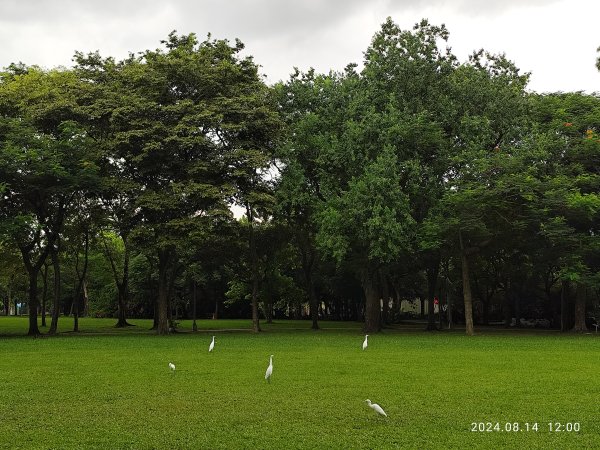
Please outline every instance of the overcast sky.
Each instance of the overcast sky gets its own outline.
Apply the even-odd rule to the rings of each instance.
[[[241,39],[270,82],[288,78],[294,65],[303,70],[313,66],[320,72],[343,69],[350,62],[360,63],[373,35],[389,15],[405,30],[424,17],[434,24],[445,23],[450,32],[449,44],[461,61],[475,49],[482,48],[496,53],[503,52],[524,71],[533,72],[529,88],[538,92],[583,90],[589,92],[600,91],[600,74],[594,65],[600,43],[600,0],[295,0],[161,0],[134,1],[130,0],[0,0],[0,68],[19,61],[49,68],[61,65],[69,66],[75,49],[85,52],[99,50],[103,56],[125,57],[128,53],[157,48],[162,40],[175,28],[180,34],[193,32],[203,39],[209,31],[216,38]]]

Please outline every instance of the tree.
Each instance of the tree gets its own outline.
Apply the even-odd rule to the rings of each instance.
[[[226,202],[239,192],[245,204],[252,205],[252,188],[242,189],[243,176],[252,172],[257,177],[255,156],[261,152],[272,139],[269,122],[274,115],[266,90],[251,59],[238,56],[244,46],[238,41],[232,46],[226,41],[208,39],[199,43],[193,34],[178,37],[173,31],[163,43],[166,48],[149,51],[116,64],[110,59],[102,60],[92,55],[85,72],[95,74],[110,87],[116,84],[125,101],[116,100],[117,106],[105,118],[111,123],[108,147],[112,160],[123,166],[116,171],[132,184],[124,189],[132,188],[136,194],[135,203],[129,212],[135,212],[141,226],[135,230],[135,234],[156,259],[158,268],[157,333],[166,334],[169,330],[169,302],[170,290],[179,271],[179,256],[186,245],[185,237],[207,217],[230,214]],[[103,79],[103,67],[116,68],[111,76]]]
[[[466,332],[470,335],[474,333],[473,325],[470,258],[484,247],[504,235],[514,233],[516,226],[526,229],[527,225],[523,220],[523,210],[527,194],[518,188],[530,189],[530,176],[521,181],[521,159],[512,157],[512,149],[518,149],[518,143],[526,128],[526,99],[525,88],[529,75],[520,75],[518,68],[502,55],[492,55],[478,50],[468,60],[453,72],[451,95],[456,106],[452,113],[451,128],[447,135],[452,143],[452,161],[445,176],[446,187],[437,219],[450,234],[446,236],[458,245],[461,263]]]
[[[55,248],[66,219],[71,212],[72,200],[78,192],[93,192],[97,177],[97,156],[84,129],[76,122],[80,114],[78,107],[85,90],[71,71],[59,70],[46,72],[34,67],[26,70],[4,75],[0,87],[0,107],[2,111],[0,143],[0,179],[4,180],[1,205],[4,229],[18,245],[29,277],[29,335],[39,335],[37,320],[38,309],[37,284],[38,274],[50,251]]]
[[[18,248],[9,240],[4,241],[0,239],[0,252],[2,255],[2,259],[0,259],[0,287],[2,292],[4,315],[7,316],[11,313],[13,301],[13,293],[20,279],[24,276],[22,259]],[[16,306],[15,304],[14,312],[16,315]]]
[[[282,166],[280,177],[277,184],[277,194],[276,220],[285,223],[291,232],[295,246],[298,252],[304,280],[304,286],[309,303],[312,325],[312,329],[318,329],[318,319],[319,305],[315,285],[315,278],[320,266],[321,257],[316,244],[316,236],[318,229],[317,214],[322,205],[324,199],[320,191],[319,168],[318,156],[322,141],[323,128],[327,122],[323,115],[327,107],[327,95],[321,95],[331,86],[330,79],[324,76],[316,76],[313,69],[302,75],[297,69],[286,84],[280,84],[276,86],[280,107],[285,125],[285,133],[277,153]]]
[[[544,244],[548,251],[546,256],[556,269],[561,285],[561,328],[564,332],[571,327],[569,300],[570,286],[575,286],[574,331],[585,331],[586,303],[587,292],[595,287],[596,279],[593,274],[598,270],[596,236],[598,232],[600,205],[600,173],[598,169],[600,162],[600,138],[597,131],[600,127],[600,98],[596,95],[585,95],[581,93],[538,95],[532,98],[532,113],[536,126],[536,146],[546,152],[547,169],[543,178],[543,194],[540,199],[541,219],[541,233],[545,240]]]

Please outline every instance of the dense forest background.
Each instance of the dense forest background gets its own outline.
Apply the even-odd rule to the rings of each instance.
[[[448,29],[422,21],[411,30],[402,30],[389,18],[364,52],[364,68],[349,64],[342,73],[294,72],[287,81],[267,86],[254,59],[241,56],[243,43],[171,33],[159,49],[133,53],[123,61],[93,53],[75,53],[74,67],[49,69],[15,63],[0,72],[0,300],[4,314],[29,314],[29,335],[39,335],[38,317],[53,335],[61,315],[83,316],[115,317],[117,326],[127,326],[127,317],[153,318],[158,335],[173,331],[179,318],[252,317],[256,332],[262,319],[307,317],[315,329],[320,319],[364,320],[367,333],[403,319],[401,301],[428,302],[428,330],[438,327],[433,298],[439,299],[445,322],[464,323],[469,335],[477,323],[532,324],[582,332],[592,317],[600,317],[600,95],[581,93],[534,93],[527,90],[528,78],[505,56],[476,50],[466,61],[459,61],[446,46]]]

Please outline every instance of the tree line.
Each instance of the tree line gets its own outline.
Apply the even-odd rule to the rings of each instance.
[[[400,319],[401,300],[418,298],[429,303],[428,330],[437,328],[433,300],[439,296],[450,322],[464,321],[467,334],[474,334],[474,323],[539,317],[562,329],[586,330],[586,318],[598,314],[600,286],[599,212],[600,208],[600,96],[581,92],[540,94],[527,91],[528,78],[505,56],[478,50],[461,63],[447,45],[448,29],[423,21],[404,31],[388,17],[365,52],[363,69],[351,63],[341,72],[294,71],[286,81],[267,86],[251,56],[243,56],[243,43],[171,33],[158,49],[134,53],[121,61],[97,53],[75,53],[73,67],[49,69],[15,63],[0,72],[0,297],[7,315],[18,299],[28,307],[30,336],[41,334],[37,321],[51,311],[48,333],[55,334],[61,313],[73,315],[76,332],[81,314],[117,317],[117,326],[128,326],[127,317],[152,317],[157,334],[169,334],[179,317],[219,317],[252,317],[255,332],[260,330],[260,318],[310,316],[313,329],[321,317],[364,321],[368,333]],[[244,212],[236,219],[231,207]]]

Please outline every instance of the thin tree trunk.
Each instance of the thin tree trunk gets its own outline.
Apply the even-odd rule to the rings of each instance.
[[[124,327],[133,326],[127,322],[126,317],[129,292],[129,272],[130,250],[126,235],[122,237],[124,245],[124,251],[123,272],[121,281],[118,285],[118,291],[119,295],[118,300],[118,321],[115,326],[119,328]]]
[[[311,328],[314,330],[319,330],[318,319],[318,309],[319,307],[317,298],[315,292],[313,280],[313,274],[312,274],[314,265],[315,255],[311,253],[309,258],[306,251],[302,250],[302,266],[305,280],[305,284],[309,299],[310,314],[312,322]]]
[[[453,308],[452,299],[449,293],[447,293],[446,301],[447,305],[447,313],[448,325],[448,329],[453,329],[454,325],[453,320]]]
[[[28,274],[29,281],[28,292],[28,310],[29,326],[28,335],[35,336],[41,335],[40,333],[37,321],[39,305],[37,295],[37,278],[42,266],[46,259],[51,246],[53,243],[50,238],[50,241],[40,255],[32,261],[30,253],[32,246],[19,246],[25,268]]]
[[[28,299],[29,307],[29,325],[28,336],[37,336],[41,334],[37,323],[38,313],[37,285],[38,270],[34,267],[29,267],[29,295]]]
[[[11,297],[11,290],[12,278],[12,274],[7,287],[7,300],[4,305],[5,316],[9,316],[10,311]]]
[[[562,281],[561,298],[561,331],[566,332],[569,328],[570,324],[569,303],[568,299],[569,293],[569,283],[566,279]]]
[[[83,284],[87,273],[89,249],[89,230],[86,226],[84,241],[84,263],[80,274],[78,264],[79,264],[78,249],[76,249],[77,253],[75,268],[78,280],[77,286],[73,300],[74,332],[79,332],[79,317],[80,307],[83,289]]]
[[[431,261],[426,270],[427,279],[428,283],[428,323],[426,329],[428,331],[438,330],[437,329],[435,321],[435,314],[434,299],[437,286],[438,273],[439,273],[440,258],[437,257]]]
[[[248,221],[249,243],[252,277],[252,312],[253,332],[261,332],[259,319],[258,306],[259,276],[258,260],[253,223],[253,211],[249,204],[246,204],[246,209]]]
[[[586,303],[586,287],[581,283],[577,283],[575,296],[574,325],[572,331],[577,332],[586,332],[587,328],[585,323]]]
[[[122,275],[118,273],[116,264],[106,241],[106,238],[101,234],[105,250],[105,254],[110,264],[117,289],[117,308],[117,320],[116,328],[131,326],[133,326],[126,321],[127,308],[129,293],[129,273],[130,247],[128,241],[128,233],[121,230],[120,235],[124,246],[123,267]]]
[[[381,325],[384,326],[389,323],[389,302],[390,296],[388,279],[385,271],[381,270],[380,275],[382,305],[381,318]]]
[[[47,281],[48,269],[48,265],[44,262],[43,279],[43,290],[42,294],[41,315],[41,327],[47,327],[46,318],[46,311],[47,291],[48,285]]]
[[[57,329],[60,310],[61,284],[60,262],[59,255],[59,249],[57,248],[51,250],[51,258],[53,266],[54,274],[54,291],[53,306],[51,324],[48,334],[53,335],[57,333]]]
[[[193,310],[193,331],[196,332],[198,331],[197,322],[196,323],[197,315],[197,288],[196,283],[197,282],[193,281]]]
[[[505,327],[507,328],[511,326],[512,320],[512,310],[511,289],[511,283],[510,279],[505,280],[504,299],[504,303],[503,307],[504,319]]]
[[[84,278],[82,288],[82,296],[83,312],[83,316],[88,316],[89,314],[89,299],[86,280]]]
[[[157,334],[162,335],[169,334],[169,318],[170,314],[168,297],[169,291],[169,285],[168,272],[172,257],[172,250],[168,249],[160,249],[158,253],[159,265],[158,269],[159,271],[158,299],[157,303],[156,312],[157,323],[156,330]]]
[[[513,291],[513,310],[516,318],[516,322],[515,326],[518,328],[522,328],[521,320],[520,301],[522,289],[522,285],[517,284],[516,287],[513,285],[514,290]]]
[[[461,230],[459,233],[459,237],[461,256],[462,275],[465,315],[466,335],[474,335],[472,304],[472,296],[470,282],[470,276],[468,258],[463,242]]]

